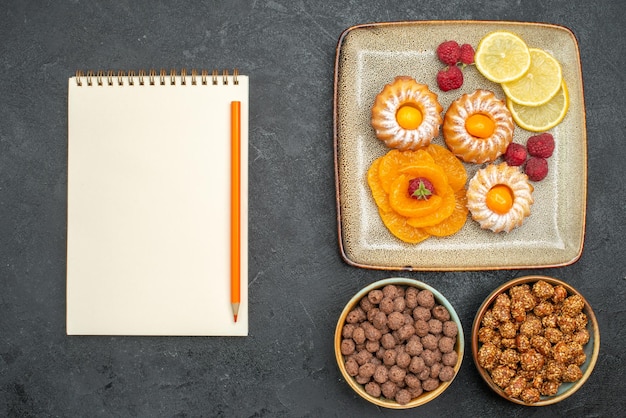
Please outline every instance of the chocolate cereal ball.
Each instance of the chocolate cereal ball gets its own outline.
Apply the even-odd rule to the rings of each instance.
[[[388,369],[386,366],[382,365],[378,365],[374,373],[373,378],[377,383],[382,384],[388,381]]]
[[[372,309],[375,305],[367,298],[362,298],[359,303],[359,305],[364,312],[367,312]]]
[[[445,321],[443,324],[443,334],[448,337],[455,338],[458,334],[458,329],[457,324],[453,321]]]
[[[368,299],[371,303],[376,305],[380,303],[380,302],[384,296],[382,290],[376,289],[369,292],[367,297]]]
[[[366,392],[367,393],[371,396],[376,398],[380,397],[382,392],[379,384],[373,381],[369,381],[365,386],[364,388]]]
[[[439,339],[438,346],[439,350],[443,353],[448,353],[454,350],[455,342],[453,338],[445,336],[444,336]]]
[[[353,356],[359,365],[362,365],[369,361],[373,358],[373,354],[364,349],[363,349],[359,351]]]
[[[358,375],[356,376],[355,377],[355,381],[360,384],[363,385],[364,385],[370,381],[370,378]]]
[[[437,334],[441,334],[443,330],[443,324],[441,320],[433,318],[434,319],[432,319],[428,321],[429,329],[429,333],[437,335]]]
[[[370,323],[370,326],[366,327],[365,332],[365,336],[368,340],[373,341],[377,341],[381,339],[382,335],[381,331],[376,328],[372,325]]]
[[[342,337],[346,339],[352,338],[353,332],[356,327],[354,324],[345,324],[342,329]]]
[[[383,396],[389,399],[394,399],[396,394],[398,390],[398,386],[393,382],[389,380],[382,384],[381,385],[381,389]]]
[[[379,305],[379,309],[388,315],[394,312],[394,308],[393,299],[388,297],[384,297],[381,301]]]
[[[432,317],[430,309],[422,306],[418,306],[414,308],[413,312],[413,316],[414,320],[418,320],[429,321]]]
[[[382,346],[386,349],[391,349],[395,347],[396,345],[396,341],[394,337],[391,333],[387,333],[383,335],[382,336],[380,341]]]
[[[423,359],[426,366],[430,367],[438,361],[440,360],[440,352],[438,356],[435,350],[425,349],[420,356]]]
[[[370,352],[372,353],[376,353],[379,350],[380,346],[380,342],[378,341],[371,341],[367,340],[365,344],[365,349]]]
[[[404,341],[405,341],[412,336],[415,335],[415,329],[413,325],[407,324],[408,325],[403,325],[398,331],[398,336],[399,340]]]
[[[439,379],[432,378],[428,378],[422,382],[422,387],[424,391],[432,391],[438,388],[440,383]]]
[[[371,320],[371,321],[375,328],[381,330],[387,326],[387,315],[383,312],[379,310],[377,310],[377,311]]]
[[[407,370],[412,360],[411,355],[404,351],[399,353],[398,354],[396,358],[396,364],[400,367]]]
[[[351,339],[346,339],[342,340],[340,349],[342,354],[345,356],[349,356],[355,352],[355,344],[353,340]]]
[[[444,322],[450,320],[450,316],[449,312],[444,306],[440,305],[436,306],[432,309],[432,316],[437,319]]]
[[[437,362],[432,365],[430,369],[430,377],[433,378],[439,378],[439,374],[443,366],[441,363]]]
[[[360,376],[369,378],[373,376],[376,369],[375,365],[369,362],[364,364],[359,367],[359,373],[358,373]]]
[[[405,350],[409,355],[413,356],[417,356],[421,354],[423,350],[423,346],[420,339],[417,335],[412,335],[406,343]]]
[[[418,293],[417,298],[418,304],[429,309],[433,308],[435,305],[435,301],[433,293],[430,291],[425,289],[423,290],[422,290]]]
[[[388,327],[392,330],[397,330],[404,325],[404,316],[402,313],[393,311],[395,312],[390,313],[387,318],[387,323]]]
[[[435,336],[431,334],[427,334],[426,336],[422,337],[421,342],[424,348],[430,350],[434,350],[438,348],[438,338]]]
[[[406,307],[410,309],[415,309],[418,305],[418,301],[417,296],[419,292],[419,290],[413,287],[410,287],[406,289],[405,293]]]
[[[399,296],[398,295],[398,288],[394,285],[386,285],[382,290],[384,297],[388,297],[389,298],[394,299]]]
[[[405,405],[409,403],[411,401],[412,397],[411,393],[406,389],[400,389],[396,394],[395,399],[397,403],[401,405]]]
[[[346,322],[352,324],[358,323],[364,321],[367,317],[365,312],[360,307],[356,307],[356,308],[349,312],[346,318]]]
[[[452,352],[442,354],[442,362],[445,366],[449,366],[454,367],[457,363],[458,359],[458,355],[456,351],[452,351]]]
[[[393,300],[394,304],[394,311],[398,312],[402,312],[405,310],[406,306],[406,302],[404,298],[405,297],[397,297]]]
[[[406,370],[402,368],[397,365],[393,365],[389,370],[389,380],[397,384],[403,382],[406,375]]]
[[[348,358],[345,363],[346,370],[349,375],[354,377],[358,375],[359,371],[359,366],[355,359],[353,358]]]
[[[388,349],[384,352],[383,357],[383,363],[388,366],[392,366],[395,365],[397,356],[397,352],[396,350],[392,348],[393,349]]]
[[[415,389],[416,388],[421,388],[421,380],[415,375],[411,373],[407,373],[405,377],[405,382],[407,386],[407,387]]]
[[[352,340],[357,344],[362,344],[364,343],[366,339],[365,334],[365,330],[361,327],[356,327],[353,332],[352,336]]]
[[[422,357],[414,356],[411,360],[410,364],[408,368],[409,371],[415,374],[418,374],[425,370],[426,366],[423,358]]]
[[[424,320],[416,320],[414,324],[415,332],[417,336],[423,337],[427,336],[429,334],[429,330],[430,328],[428,322]]]
[[[444,382],[450,381],[454,378],[455,374],[454,368],[450,366],[443,366],[440,372],[439,373],[439,379]]]

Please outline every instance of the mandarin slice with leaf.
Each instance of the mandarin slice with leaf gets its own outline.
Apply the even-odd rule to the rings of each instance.
[[[446,192],[448,185],[448,179],[444,170],[439,166],[433,163],[429,164],[422,163],[418,165],[412,165],[404,167],[400,170],[401,174],[405,174],[411,178],[425,178],[430,181],[434,188],[434,194],[441,196]]]
[[[412,244],[416,244],[425,240],[431,236],[420,228],[416,228],[407,224],[407,218],[400,215],[394,212],[386,212],[379,210],[380,217],[387,228],[394,236],[403,241]]]
[[[408,194],[408,190],[410,181],[410,177],[404,174],[402,174],[396,178],[392,184],[389,196],[389,202],[393,210],[400,215],[407,217],[419,217],[428,215],[436,211],[442,203],[442,199],[440,195],[433,194],[426,200],[417,199],[412,197]]]
[[[451,216],[455,209],[456,203],[455,193],[449,185],[447,190],[442,197],[442,202],[438,209],[432,213],[428,215],[420,217],[414,217],[408,218],[407,223],[408,224],[414,227],[421,228],[438,224],[442,222],[446,219]]]
[[[456,233],[462,229],[466,222],[468,217],[467,201],[465,189],[461,189],[455,192],[455,208],[451,215],[440,223],[432,226],[423,227],[423,231],[434,236],[441,237],[452,235]]]

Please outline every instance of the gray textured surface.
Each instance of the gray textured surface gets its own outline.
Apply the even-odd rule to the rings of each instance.
[[[476,416],[617,416],[623,414],[625,382],[618,376],[624,367],[626,264],[624,182],[626,89],[622,69],[626,67],[626,11],[619,1],[515,1],[381,2],[259,1],[189,2],[172,6],[143,1],[93,2],[5,2],[0,9],[0,416],[177,416],[272,417],[461,415]],[[497,398],[481,381],[467,351],[461,372],[449,390],[435,401],[412,412],[380,410],[357,397],[341,379],[333,359],[332,336],[337,316],[350,296],[366,284],[395,274],[351,268],[341,260],[337,246],[332,153],[332,83],[335,46],[341,31],[352,25],[378,20],[481,19],[544,21],[569,26],[579,39],[583,67],[589,147],[587,234],[582,258],[571,266],[547,270],[401,274],[434,285],[454,304],[467,332],[481,300],[499,283],[516,276],[539,272],[565,279],[580,290],[595,308],[601,328],[602,349],[598,363],[588,383],[574,396],[557,405],[539,409],[521,407]],[[175,338],[65,337],[66,130],[67,80],[77,69],[184,68],[239,68],[251,76],[250,141],[250,335],[246,338]]]

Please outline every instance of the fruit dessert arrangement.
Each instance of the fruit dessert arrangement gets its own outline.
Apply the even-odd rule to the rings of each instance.
[[[442,237],[454,234],[464,227],[469,213],[482,229],[507,233],[520,226],[530,214],[533,202],[534,183],[543,180],[548,174],[548,161],[555,148],[554,137],[547,131],[562,121],[568,110],[569,98],[560,63],[544,50],[528,47],[520,37],[508,31],[496,31],[483,36],[476,48],[451,40],[443,42],[437,48],[437,57],[445,66],[436,74],[437,87],[444,92],[459,89],[464,81],[463,73],[473,66],[485,78],[500,85],[506,97],[502,101],[492,91],[481,89],[462,95],[453,101],[442,118],[443,109],[436,94],[429,87],[408,76],[398,76],[381,90],[373,103],[371,123],[376,135],[390,150],[372,163],[367,173],[367,181],[383,223],[395,237],[408,243],[418,243],[432,236]],[[515,125],[536,134],[522,144],[512,141]],[[468,182],[465,164],[482,164]],[[442,131],[445,147],[431,143]]]

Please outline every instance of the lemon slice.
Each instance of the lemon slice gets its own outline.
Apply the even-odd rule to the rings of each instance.
[[[488,34],[482,38],[477,47],[475,54],[475,64],[477,69],[483,76],[492,81],[498,83],[508,82],[521,78],[529,68],[531,61],[529,49],[524,41],[519,37],[513,33],[506,31],[496,31]]]
[[[534,132],[542,132],[550,129],[559,124],[565,117],[569,108],[569,95],[565,81],[563,80],[560,89],[555,96],[546,103],[539,106],[528,106],[517,104],[507,97],[507,105],[515,122],[522,128]]]
[[[520,79],[501,84],[506,96],[516,103],[528,106],[538,106],[544,104],[557,94],[561,87],[562,75],[561,64],[548,53],[540,49],[530,48],[531,64],[527,72]]]

